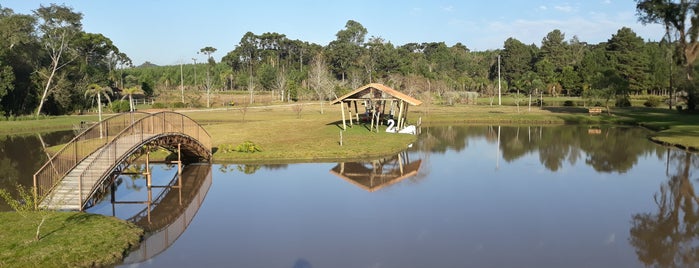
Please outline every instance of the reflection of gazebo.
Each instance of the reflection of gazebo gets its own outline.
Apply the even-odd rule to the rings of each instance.
[[[358,108],[358,103],[362,103],[366,109],[363,117],[371,122],[372,130],[375,122],[378,130],[379,121],[382,115],[387,115],[396,121],[396,129],[403,129],[407,115],[409,105],[421,105],[421,101],[402,93],[382,84],[372,83],[361,87],[351,92],[332,101],[332,104],[341,104],[343,129],[346,129],[346,118],[345,110],[347,110],[350,125],[353,125],[353,117],[358,123],[361,117]]]
[[[409,177],[414,176],[418,173],[421,164],[421,160],[410,162],[406,154],[402,153],[390,158],[363,162],[357,162],[339,163],[329,172],[361,188],[370,192],[376,191],[399,182]]]

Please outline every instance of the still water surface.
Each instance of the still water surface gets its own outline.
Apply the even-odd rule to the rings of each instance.
[[[658,146],[647,141],[645,131],[637,128],[614,127],[592,128],[574,126],[516,127],[478,126],[474,127],[437,127],[424,129],[418,142],[405,152],[395,156],[358,163],[324,163],[277,165],[206,165],[197,167],[201,183],[195,184],[185,176],[182,190],[154,187],[150,196],[176,201],[168,210],[177,212],[145,241],[148,248],[141,248],[128,256],[124,267],[501,267],[637,267],[646,265],[691,267],[699,265],[692,257],[697,254],[699,207],[694,190],[698,177],[699,157],[680,150]],[[121,176],[115,195],[116,201],[143,200],[148,194],[143,177]],[[144,205],[111,203],[108,198],[89,211],[126,218],[142,212]],[[162,164],[154,169],[155,185],[167,185],[177,169]],[[157,207],[152,213],[154,223]]]

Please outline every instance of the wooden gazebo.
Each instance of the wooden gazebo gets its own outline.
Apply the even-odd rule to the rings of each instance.
[[[363,119],[371,122],[372,131],[375,123],[378,128],[381,118],[385,116],[391,117],[396,122],[395,129],[402,129],[405,125],[409,105],[417,106],[423,103],[421,101],[400,92],[382,84],[376,83],[372,83],[361,87],[351,92],[332,101],[331,104],[341,104],[342,120],[342,126],[345,130],[347,126],[347,120],[349,117],[349,124],[352,125],[354,119],[358,122]],[[360,105],[364,105],[365,111],[361,114],[358,107]]]

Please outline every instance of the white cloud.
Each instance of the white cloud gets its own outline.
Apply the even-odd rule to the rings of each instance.
[[[539,10],[543,10],[544,11],[548,9],[547,6],[543,5],[541,6],[539,6]]]
[[[574,8],[572,6],[568,5],[564,5],[562,6],[554,6],[554,9],[559,11],[569,13],[574,11]]]
[[[452,12],[454,11],[454,7],[450,5],[451,6],[448,6],[442,7],[442,10],[446,12]]]
[[[484,25],[484,27],[470,29],[465,35],[469,39],[460,41],[475,50],[500,49],[506,39],[512,37],[526,44],[533,44],[540,46],[542,40],[551,30],[558,29],[565,34],[566,40],[570,40],[573,36],[577,36],[579,40],[593,44],[605,42],[622,27],[628,27],[645,40],[659,40],[664,32],[660,25],[648,25],[644,26],[637,22],[633,12],[628,12],[609,15],[598,13],[585,16],[568,16],[562,19],[539,19],[531,20],[521,19],[510,21],[500,20],[493,22],[472,23],[476,25]]]

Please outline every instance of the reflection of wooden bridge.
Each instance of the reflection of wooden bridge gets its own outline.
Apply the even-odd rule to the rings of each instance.
[[[212,172],[210,164],[193,164],[184,168],[182,174],[173,179],[170,186],[165,187],[168,191],[163,191],[160,196],[146,203],[146,208],[128,220],[145,229],[146,233],[138,249],[131,252],[123,261],[123,265],[143,262],[167,250],[185,231],[194,218],[202,204],[212,184]]]
[[[146,113],[134,112],[116,115],[95,124],[74,138],[44,164],[34,175],[34,193],[38,205],[49,209],[70,210],[81,210],[91,205],[100,195],[108,190],[108,186],[121,171],[142,155],[146,154],[146,175],[150,186],[150,177],[148,165],[148,155],[151,150],[160,147],[178,154],[176,162],[180,171],[183,160],[211,160],[211,139],[208,133],[197,123],[187,116],[172,112]]]

